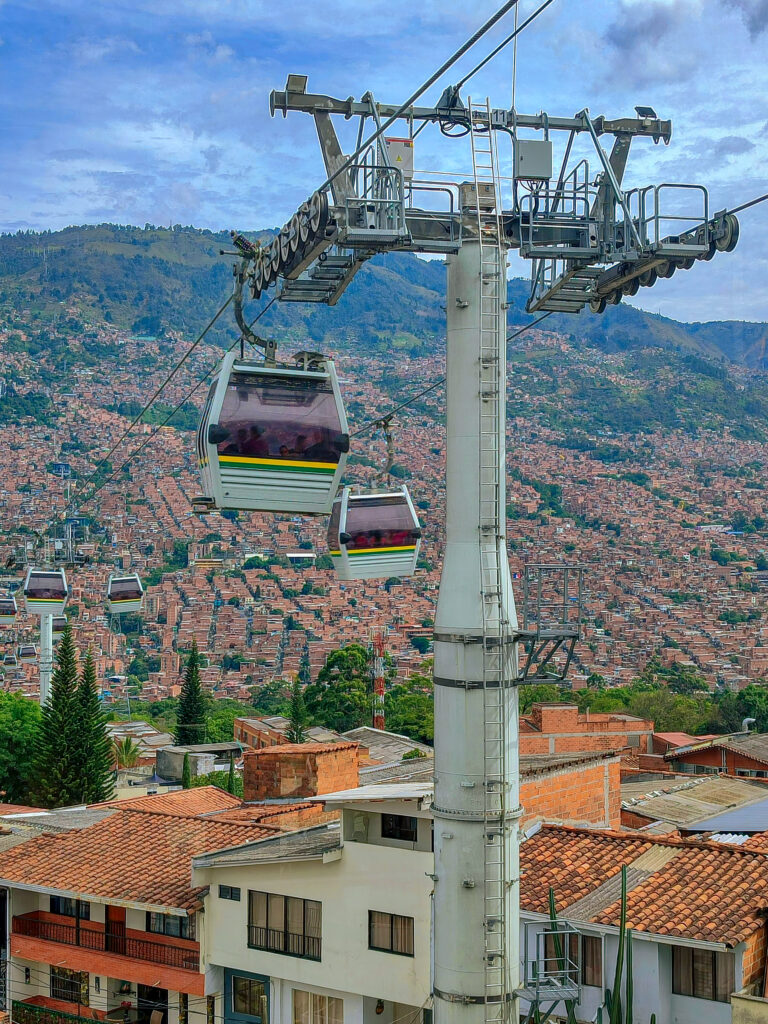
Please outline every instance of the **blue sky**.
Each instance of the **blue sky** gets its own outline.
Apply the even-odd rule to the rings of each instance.
[[[282,87],[288,71],[310,74],[310,89],[343,97],[371,90],[376,98],[391,103],[403,99],[497,7],[495,0],[460,5],[438,0],[292,0],[282,3],[247,0],[0,0],[0,111],[4,152],[0,170],[0,230],[43,228],[104,221],[251,228],[281,225],[324,175],[311,120],[302,114],[269,119],[268,90]],[[582,107],[611,116],[631,114],[635,104],[649,104],[675,124],[670,147],[642,140],[634,147],[626,179],[633,185],[662,181],[696,181],[709,185],[713,211],[768,191],[768,0],[557,0],[520,39],[516,83],[518,111],[571,115]],[[737,319],[768,320],[767,204],[744,215],[738,249],[639,294],[636,301],[650,309],[685,320]],[[431,127],[419,137],[416,167],[456,174],[469,169],[466,142],[447,140]],[[512,67],[510,47],[470,83],[473,95],[504,107],[511,103]],[[489,45],[511,30],[512,15],[488,37]],[[456,70],[469,69],[485,50],[468,55]],[[458,73],[452,74],[426,98],[433,100]],[[521,0],[522,16],[538,4]]]

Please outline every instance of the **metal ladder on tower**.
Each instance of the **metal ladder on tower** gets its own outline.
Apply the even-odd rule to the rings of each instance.
[[[481,298],[479,311],[480,351],[478,378],[481,398],[480,413],[479,519],[480,525],[483,631],[482,642],[484,721],[483,749],[484,761],[483,799],[484,869],[485,1019],[488,1024],[505,1024],[508,1017],[508,954],[506,936],[506,773],[505,754],[507,726],[505,688],[500,684],[505,677],[508,623],[504,622],[501,557],[507,557],[502,542],[502,475],[505,471],[500,421],[503,405],[499,336],[506,293],[506,256],[502,245],[501,200],[495,134],[491,129],[491,112],[488,99],[480,109],[488,130],[478,130],[470,98],[468,104],[480,251]]]

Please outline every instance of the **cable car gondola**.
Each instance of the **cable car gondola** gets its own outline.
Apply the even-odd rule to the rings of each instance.
[[[18,662],[16,656],[11,653],[6,653],[3,658],[3,665],[7,667],[12,667],[14,668],[18,666]]]
[[[297,366],[273,365],[246,361],[229,352],[211,386],[197,435],[197,451],[205,497],[193,499],[198,510],[232,509],[314,514],[329,514],[346,464],[349,441],[346,417],[333,362],[316,353],[301,352],[294,357]]]
[[[27,573],[24,588],[25,605],[27,612],[40,615],[62,615],[67,601],[67,584],[64,570],[46,570],[30,568]]]
[[[0,597],[0,625],[10,625],[14,623],[17,613],[17,606],[15,597],[11,595]]]
[[[67,622],[66,616],[62,615],[52,617],[52,636],[54,641],[55,641],[61,638],[65,629]]]
[[[359,495],[352,494],[350,487],[344,487],[334,503],[328,530],[328,542],[330,554],[339,577],[344,580],[409,576],[415,572],[421,541],[421,527],[406,487],[396,492]]]
[[[18,661],[22,663],[33,663],[37,657],[37,650],[34,644],[23,644],[18,647],[17,653]]]
[[[143,600],[143,588],[138,575],[134,574],[120,576],[112,574],[109,578],[107,593],[108,610],[113,615],[117,614],[141,611]]]

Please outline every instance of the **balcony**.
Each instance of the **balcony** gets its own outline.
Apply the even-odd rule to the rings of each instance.
[[[34,1001],[30,1000],[26,1001],[13,1000],[11,1018],[14,1024],[69,1024],[73,1022],[80,1024],[84,1021],[90,1022],[103,1020],[105,1016],[104,1011],[96,1011],[83,1007],[79,1007],[79,1013],[77,1004],[43,997],[35,997]]]
[[[193,995],[204,995],[204,975],[200,973],[200,959],[199,944],[194,941],[125,928],[112,928],[108,933],[103,923],[87,920],[76,921],[71,917],[39,911],[13,917],[11,939],[11,955],[26,959],[63,966],[71,969],[129,979],[142,984],[161,987]]]
[[[126,929],[116,933],[105,932],[104,925],[97,922],[81,921],[77,924],[68,923],[73,919],[39,912],[13,918],[13,934],[85,948],[93,951],[110,953],[148,962],[197,972],[199,968],[199,947],[197,943],[187,940],[167,940],[165,936],[157,936],[155,941],[140,937],[145,934]]]

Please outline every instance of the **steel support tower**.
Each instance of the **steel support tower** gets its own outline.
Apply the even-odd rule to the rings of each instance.
[[[506,254],[513,247],[532,265],[529,312],[599,312],[661,279],[732,249],[738,240],[738,220],[725,210],[710,215],[707,189],[686,184],[624,189],[622,181],[631,143],[636,139],[670,142],[672,126],[650,108],[636,107],[636,117],[593,117],[586,108],[572,117],[531,114],[462,101],[459,87],[447,87],[436,106],[399,106],[377,102],[369,91],[359,100],[309,92],[307,75],[289,74],[285,88],[270,95],[271,113],[301,111],[313,118],[328,177],[266,246],[259,246],[233,231],[236,319],[244,336],[274,359],[275,343],[254,336],[241,311],[244,283],[257,300],[276,282],[279,301],[336,304],[361,266],[378,253],[393,251],[442,254],[447,258],[446,540],[434,635],[435,730],[433,987],[435,1024],[511,1024],[519,1019],[518,686],[528,682],[563,680],[579,635],[580,603],[571,616],[568,567],[557,595],[564,612],[545,622],[535,621],[525,601],[523,628],[518,626],[506,544]],[[427,123],[438,124],[444,135],[470,136],[474,181],[460,183],[420,179],[413,165],[414,139]],[[503,209],[496,152],[498,133],[513,142],[512,206]],[[594,177],[586,160],[571,161],[572,145],[579,135],[591,139],[600,169]],[[358,118],[357,145],[347,158],[333,120]],[[567,134],[560,170],[553,166],[552,133]],[[392,119],[407,124],[408,140],[383,137]],[[549,601],[541,572],[536,578],[537,610]],[[366,123],[377,130],[364,143]],[[613,137],[610,154],[601,140]]]

